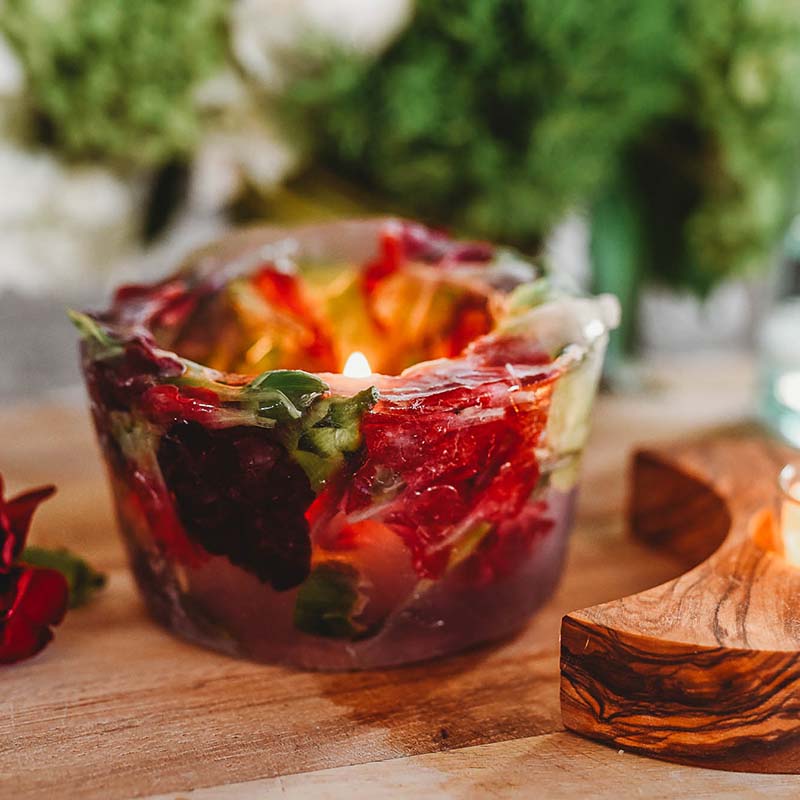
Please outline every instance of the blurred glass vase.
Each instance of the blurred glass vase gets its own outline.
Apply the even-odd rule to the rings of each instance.
[[[760,415],[765,424],[796,447],[800,447],[800,260],[791,253],[779,293],[780,298],[765,317],[760,333]]]

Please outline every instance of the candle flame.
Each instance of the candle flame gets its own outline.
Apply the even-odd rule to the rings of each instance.
[[[365,355],[359,351],[354,351],[348,357],[344,366],[343,373],[345,376],[353,378],[361,378],[370,376],[372,372],[370,365]]]

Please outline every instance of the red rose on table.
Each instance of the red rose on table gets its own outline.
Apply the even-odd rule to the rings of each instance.
[[[63,619],[69,599],[68,585],[64,576],[56,570],[16,563],[24,548],[31,519],[38,505],[53,494],[55,487],[49,486],[33,490],[6,501],[3,496],[3,483],[0,475],[0,663],[11,663],[35,655],[52,639],[51,627]]]
[[[0,574],[0,663],[11,663],[33,656],[45,647],[53,637],[50,627],[61,622],[66,611],[68,599],[68,587],[64,576],[55,570],[35,567],[22,566],[14,568],[6,574]]]

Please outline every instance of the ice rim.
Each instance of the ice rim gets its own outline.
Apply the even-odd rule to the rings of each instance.
[[[239,229],[189,255],[176,272],[159,282],[133,287],[144,292],[178,279],[188,281],[190,291],[202,286],[204,291],[216,292],[237,278],[249,275],[266,265],[286,274],[302,274],[304,264],[324,264],[336,261],[364,264],[376,256],[380,237],[387,230],[419,224],[393,216],[364,220],[345,220],[293,227],[261,226]],[[493,330],[473,341],[498,334],[517,335],[538,342],[546,352],[557,353],[547,367],[563,374],[577,368],[598,344],[604,347],[606,336],[620,324],[620,303],[613,294],[587,295],[578,291],[569,278],[538,265],[512,249],[492,248],[491,268],[497,270],[497,276],[516,279],[515,289],[508,294],[509,305],[504,316],[496,321]],[[157,309],[134,295],[124,300],[118,293],[110,311],[67,312],[85,342],[93,344],[89,360],[104,359],[119,354],[127,344],[141,339],[150,340],[153,356],[182,365],[181,377],[191,385],[197,381],[214,389],[229,403],[237,400],[228,390],[241,390],[264,376],[222,371],[192,361],[154,343],[148,320]],[[415,363],[394,378],[399,379],[433,361]],[[475,272],[487,270],[488,264],[478,264]],[[181,384],[172,375],[164,382]],[[532,302],[525,293],[539,294]],[[548,284],[543,288],[536,285],[542,279]]]

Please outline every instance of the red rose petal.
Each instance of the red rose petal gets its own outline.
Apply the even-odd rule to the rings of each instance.
[[[454,542],[471,521],[481,520],[495,528],[494,540],[503,538],[508,530],[511,541],[497,545],[498,563],[507,557],[513,561],[513,546],[527,546],[512,529],[502,525],[522,511],[541,476],[535,449],[546,424],[553,381],[558,375],[552,367],[538,364],[539,356],[533,352],[533,367],[524,361],[519,372],[489,361],[486,353],[467,352],[461,359],[445,363],[435,361],[407,371],[382,392],[382,399],[362,418],[363,461],[350,482],[343,506],[347,514],[357,515],[374,506],[373,516],[393,529],[408,547],[415,570],[421,577],[438,578],[447,567]],[[379,476],[390,469],[400,490],[396,496],[381,497]],[[491,574],[501,575],[502,566],[492,565]]]
[[[44,486],[19,495],[8,501],[3,500],[3,483],[0,475],[0,538],[0,572],[7,572],[24,548],[28,531],[33,514],[40,503],[50,497],[55,491],[55,486]]]
[[[48,627],[32,627],[27,619],[22,615],[17,615],[6,623],[0,626],[0,664],[10,664],[30,657],[37,654],[52,640],[53,635]]]
[[[59,624],[63,618],[68,604],[68,585],[63,575],[55,570],[32,567],[15,567],[12,572],[3,577],[2,608],[0,612],[0,663],[12,663],[36,655],[52,638],[51,626]]]
[[[17,614],[23,614],[33,625],[55,625],[61,622],[65,613],[68,600],[68,587],[65,577],[59,572],[53,569],[34,567],[18,567],[19,575],[16,582],[16,596],[13,606],[6,612],[9,619]]]

